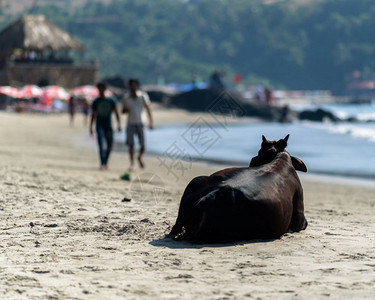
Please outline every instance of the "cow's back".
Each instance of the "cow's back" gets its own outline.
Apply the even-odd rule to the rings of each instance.
[[[217,186],[207,195],[199,200],[196,208],[198,214],[203,214],[205,219],[199,234],[201,239],[208,240],[232,240],[262,238],[275,238],[280,236],[288,230],[289,224],[292,217],[293,207],[293,197],[298,187],[298,178],[287,156],[264,166],[252,168],[243,168],[233,169],[228,173],[217,175]]]

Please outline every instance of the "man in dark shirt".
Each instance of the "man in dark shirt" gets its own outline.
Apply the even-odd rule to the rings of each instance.
[[[112,113],[114,113],[116,117],[118,125],[118,130],[121,131],[120,120],[118,112],[116,106],[116,102],[113,98],[105,96],[106,84],[101,82],[97,84],[97,86],[99,92],[99,96],[93,101],[92,106],[92,112],[90,126],[90,134],[93,135],[93,124],[96,119],[96,128],[98,144],[101,163],[100,169],[104,170],[108,169],[108,164],[107,166],[109,156],[112,149],[113,141],[112,117]],[[103,146],[105,141],[106,146],[107,147]]]

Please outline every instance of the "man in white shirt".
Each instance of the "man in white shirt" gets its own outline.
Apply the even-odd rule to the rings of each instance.
[[[148,116],[149,124],[149,128],[152,129],[154,128],[152,113],[150,107],[150,101],[148,95],[144,92],[139,89],[139,81],[136,79],[131,79],[128,81],[129,93],[123,98],[123,113],[128,113],[127,125],[126,134],[126,143],[129,147],[130,166],[129,170],[132,171],[135,169],[134,158],[134,144],[135,146],[134,136],[137,135],[140,146],[139,154],[137,159],[141,168],[145,168],[144,162],[142,157],[144,153],[145,149],[144,133],[142,117],[143,108],[145,108]]]

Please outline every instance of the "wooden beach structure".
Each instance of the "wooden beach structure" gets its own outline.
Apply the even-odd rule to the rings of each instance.
[[[76,62],[71,58],[71,51],[84,51],[84,46],[68,33],[63,30],[48,20],[42,15],[24,15],[5,28],[0,33],[0,86],[8,85],[11,86],[22,86],[28,84],[32,84],[40,86],[53,85],[58,85],[67,88],[71,88],[82,85],[95,84],[98,79],[98,64],[95,62],[88,63]]]

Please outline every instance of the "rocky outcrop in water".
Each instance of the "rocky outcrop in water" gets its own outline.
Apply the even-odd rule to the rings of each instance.
[[[261,102],[256,102],[243,98],[238,92],[229,92],[224,90],[208,89],[198,89],[187,92],[178,94],[171,97],[170,104],[173,106],[195,112],[205,112],[219,114],[235,114],[239,117],[256,117],[268,120],[279,120],[283,109],[279,107],[273,107]]]
[[[304,120],[315,121],[320,122],[328,120],[328,121],[337,122],[342,121],[341,119],[336,116],[332,113],[328,111],[319,108],[315,110],[307,110],[300,112],[298,116],[300,120]]]

